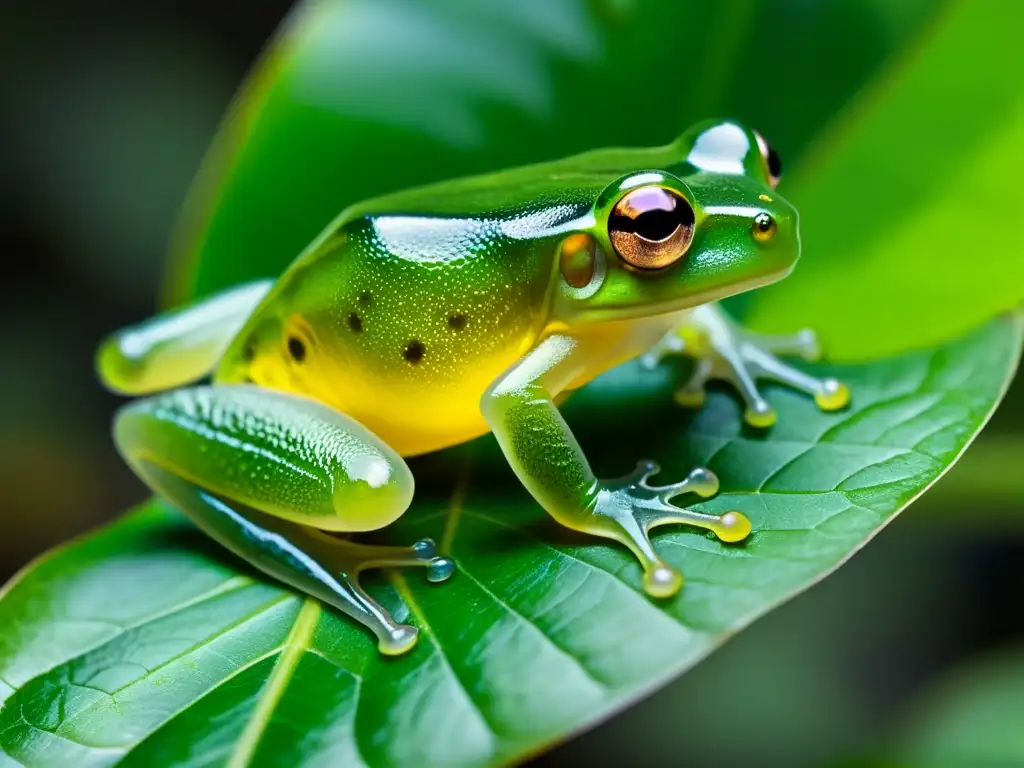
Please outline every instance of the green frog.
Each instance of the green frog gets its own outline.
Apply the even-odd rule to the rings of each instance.
[[[699,466],[678,482],[655,485],[656,463],[642,459],[626,477],[599,480],[557,407],[566,396],[613,366],[638,357],[649,367],[671,353],[695,357],[694,375],[676,396],[685,405],[699,405],[708,380],[723,379],[737,387],[750,425],[770,427],[775,411],[758,390],[758,380],[771,379],[810,394],[822,409],[842,408],[850,395],[834,378],[817,379],[782,361],[778,355],[818,356],[812,332],[770,337],[744,331],[715,302],[782,279],[792,271],[800,253],[797,211],[775,191],[783,171],[777,154],[757,131],[734,120],[699,123],[667,146],[638,149],[602,149],[555,161],[425,186],[352,205],[331,222],[279,278],[242,285],[122,330],[103,341],[96,360],[101,381],[114,392],[139,397],[118,410],[113,429],[116,446],[137,475],[220,544],[280,582],[333,606],[370,628],[383,654],[403,654],[416,644],[417,629],[396,620],[361,588],[358,576],[367,568],[421,566],[431,581],[444,581],[455,567],[428,538],[402,548],[353,542],[349,535],[381,528],[402,515],[412,501],[415,482],[403,458],[436,451],[492,432],[514,472],[539,505],[559,524],[628,546],[644,569],[643,588],[654,599],[674,596],[683,577],[663,560],[648,535],[657,525],[682,524],[707,529],[724,543],[742,542],[752,526],[738,511],[711,516],[674,503],[677,496],[710,497],[719,489],[714,473]]]

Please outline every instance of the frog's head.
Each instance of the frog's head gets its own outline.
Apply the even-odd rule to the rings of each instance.
[[[676,141],[679,161],[665,168],[642,168],[617,177],[598,194],[586,230],[573,233],[561,242],[559,257],[562,284],[556,314],[563,320],[607,320],[663,313],[693,307],[777,281],[788,275],[799,258],[798,212],[774,190],[782,170],[775,154],[757,132],[733,122],[715,122],[699,126]]]

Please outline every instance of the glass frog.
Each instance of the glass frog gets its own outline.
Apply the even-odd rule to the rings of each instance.
[[[220,544],[279,581],[334,606],[371,629],[385,654],[407,652],[417,641],[417,628],[399,623],[358,584],[361,570],[378,567],[422,566],[431,581],[446,580],[455,566],[427,539],[401,548],[352,542],[347,534],[380,529],[402,515],[412,501],[414,481],[404,459],[493,433],[515,474],[540,506],[563,526],[623,543],[644,568],[643,589],[654,598],[671,597],[682,587],[682,576],[663,561],[648,536],[653,527],[676,522],[708,529],[724,542],[742,542],[752,527],[738,511],[714,517],[672,502],[678,496],[710,497],[719,489],[713,472],[699,467],[677,482],[656,486],[657,464],[644,459],[627,478],[597,479],[557,406],[566,395],[610,368],[637,356],[651,367],[669,353],[696,357],[694,378],[677,393],[684,404],[698,405],[709,378],[727,379],[740,391],[750,424],[769,426],[775,417],[756,382],[768,378],[811,394],[822,409],[841,408],[848,390],[836,380],[813,378],[776,357],[784,354],[817,355],[813,333],[771,337],[745,332],[723,313],[717,300],[780,280],[792,271],[800,252],[797,211],[775,191],[781,172],[779,158],[757,131],[731,120],[701,123],[663,147],[593,151],[561,160],[420,187],[355,205],[342,212],[277,279],[243,285],[120,331],[103,342],[96,361],[101,379],[114,393],[148,396],[122,406],[112,427],[117,448],[140,478]]]

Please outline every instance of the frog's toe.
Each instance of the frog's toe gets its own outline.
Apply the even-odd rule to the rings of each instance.
[[[764,334],[749,332],[744,332],[746,343],[751,344],[770,354],[786,356],[797,356],[809,361],[816,361],[821,358],[822,352],[820,343],[814,331],[810,329],[803,329],[791,334]]]
[[[694,310],[690,316],[658,342],[644,357],[645,364],[652,365],[669,354],[685,354],[695,359],[695,368],[690,380],[674,393],[676,402],[685,407],[700,407],[705,402],[707,385],[712,380],[723,381],[736,389],[744,402],[744,420],[752,426],[765,429],[776,422],[776,413],[757,387],[760,380],[774,381],[812,396],[819,408],[829,411],[845,407],[851,398],[848,388],[834,378],[817,378],[801,371],[783,361],[779,356],[795,356],[808,360],[820,359],[822,350],[816,334],[808,328],[791,334],[764,334],[747,331],[733,322],[716,305],[705,305]]]
[[[744,420],[750,425],[757,428],[767,428],[773,425],[777,419],[776,412],[760,391],[755,381],[755,377],[759,371],[750,367],[746,358],[730,360],[728,366],[722,365],[718,378],[732,385],[738,393],[744,402]]]
[[[774,425],[777,420],[776,413],[769,403],[758,395],[757,397],[748,399],[748,403],[744,413],[744,419],[746,423],[753,427],[761,429],[765,429]]]
[[[683,585],[683,576],[678,571],[663,563],[658,564],[645,570],[643,581],[644,591],[653,598],[667,598],[676,595],[681,589]]]
[[[429,538],[425,538],[417,541],[412,545],[413,554],[423,559],[428,560],[437,556],[437,546],[433,539]]]
[[[396,623],[393,617],[362,588],[358,578],[363,571],[377,568],[424,567],[428,582],[439,582],[448,579],[454,571],[454,564],[449,558],[438,555],[436,543],[430,539],[422,539],[409,546],[382,546],[339,540],[331,544],[331,564],[339,576],[339,581],[359,609],[357,618],[376,635],[380,651],[387,655],[398,655],[406,652],[416,645],[418,631],[415,627]]]
[[[676,506],[665,500],[683,492],[672,486],[651,488],[661,497],[653,502],[646,500],[635,506],[632,517],[635,522],[635,526],[623,525],[623,532],[629,541],[625,541],[638,556],[644,569],[644,590],[652,597],[662,598],[674,596],[683,586],[683,576],[662,560],[649,539],[649,532],[655,527],[672,524],[683,524],[711,531],[723,543],[735,544],[743,541],[750,535],[752,527],[748,518],[740,512],[729,511],[721,515],[707,514]],[[692,486],[685,491],[698,492]]]
[[[744,355],[760,376],[780,383],[812,396],[820,409],[828,411],[838,410],[846,406],[850,399],[850,391],[846,385],[831,377],[814,377],[784,362],[773,355],[759,348],[750,347],[744,350]]]
[[[690,379],[674,393],[674,401],[683,408],[697,408],[702,407],[706,399],[706,388],[712,372],[712,363],[704,357],[696,361],[694,369]]]
[[[427,564],[427,578],[429,582],[437,583],[445,581],[453,575],[455,568],[454,562],[450,559],[445,557],[435,557]]]
[[[674,331],[668,333],[652,346],[640,359],[642,365],[649,370],[656,368],[662,360],[671,355],[676,355],[684,353],[685,349],[685,343],[682,337]]]
[[[391,567],[413,567],[417,566],[426,568],[428,581],[439,582],[448,579],[454,571],[454,563],[448,558],[439,556],[436,544],[432,539],[424,538],[407,547],[399,546],[382,546],[351,544],[343,568],[347,573],[358,573],[367,569]]]
[[[705,404],[707,395],[704,387],[692,387],[687,385],[677,389],[674,395],[674,400],[680,407],[692,409],[696,409],[700,408]]]
[[[848,386],[834,378],[820,379],[821,390],[814,395],[815,401],[819,408],[826,411],[838,410],[844,408],[850,402],[850,392]]]

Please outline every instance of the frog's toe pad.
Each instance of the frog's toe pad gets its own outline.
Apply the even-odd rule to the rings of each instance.
[[[447,580],[453,575],[455,568],[454,562],[450,559],[446,557],[433,557],[428,564],[426,573],[428,581],[435,583],[439,583]]]
[[[436,543],[431,538],[424,538],[414,543],[412,548],[418,561],[426,566],[426,573],[428,581],[435,583],[446,581],[453,575],[455,568],[454,562],[449,558],[438,555],[438,549]]]
[[[848,405],[850,400],[850,391],[848,386],[834,378],[826,378],[821,380],[821,390],[815,393],[815,401],[819,408],[826,411],[832,411],[841,409]]]
[[[757,399],[749,404],[744,413],[744,419],[746,423],[755,428],[764,429],[771,427],[777,422],[777,415],[774,409],[763,399]]]
[[[706,390],[702,387],[683,386],[675,391],[674,400],[680,407],[695,409],[700,408],[706,403]]]
[[[437,546],[433,539],[425,538],[415,542],[412,546],[416,556],[424,560],[429,560],[437,556]]]
[[[378,646],[381,653],[390,656],[397,656],[408,652],[417,644],[419,632],[417,628],[409,625],[399,624],[390,629],[385,633],[379,636]]]
[[[683,586],[683,577],[678,571],[663,563],[660,563],[646,570],[643,579],[644,592],[652,597],[662,599],[676,596]]]
[[[752,527],[748,517],[737,511],[729,511],[721,516],[717,525],[712,530],[721,541],[728,543],[737,543],[746,539],[752,533]]]

